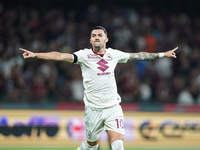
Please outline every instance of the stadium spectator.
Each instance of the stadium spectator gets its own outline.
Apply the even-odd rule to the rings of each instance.
[[[141,75],[142,71],[148,79],[148,84],[152,91],[150,102],[161,102],[155,91],[159,78],[158,73],[162,76],[168,76],[161,79],[167,84],[167,88],[171,89],[176,88],[177,92],[171,91],[172,103],[176,103],[178,97],[185,87],[178,87],[176,80],[181,76],[181,80],[185,82],[191,82],[191,69],[195,70],[199,74],[200,55],[199,51],[200,31],[200,22],[199,16],[189,16],[192,15],[182,11],[176,13],[165,10],[155,13],[155,8],[142,9],[138,10],[128,6],[126,8],[113,6],[112,8],[101,8],[95,5],[91,5],[81,10],[69,10],[61,8],[57,8],[45,7],[45,11],[41,9],[36,9],[32,7],[26,7],[26,3],[21,3],[13,7],[4,4],[5,0],[0,2],[0,64],[2,72],[1,79],[4,88],[1,88],[1,101],[7,102],[8,97],[7,93],[16,89],[10,88],[15,81],[10,77],[13,66],[17,62],[21,71],[19,74],[26,82],[27,92],[23,93],[25,101],[29,101],[31,93],[31,79],[37,75],[36,66],[40,66],[45,63],[32,60],[24,62],[21,57],[18,51],[18,47],[25,47],[35,52],[44,52],[47,50],[58,50],[65,52],[73,53],[73,50],[88,46],[89,29],[96,23],[101,23],[108,29],[110,36],[109,47],[123,46],[123,50],[129,52],[146,51],[149,43],[145,39],[145,35],[150,35],[155,38],[152,42],[153,47],[152,51],[156,52],[160,49],[167,49],[175,45],[179,45],[179,51],[177,51],[178,59],[174,60],[170,62],[166,61],[168,66],[163,62],[148,62],[147,66],[138,72],[134,71],[138,82],[134,84],[141,84],[140,80],[142,80]],[[71,87],[71,82],[76,82],[76,79],[72,78],[71,72],[72,68],[65,64],[59,62],[52,64],[51,68],[56,68],[58,73],[54,78],[54,87],[59,87],[53,95],[51,100],[49,98],[51,94],[52,85],[49,78],[45,79],[46,89],[48,94],[44,95],[48,101],[63,101],[62,95],[70,97],[64,101],[72,101],[73,99]],[[122,97],[127,97],[127,102],[140,102],[139,99],[136,100],[137,93],[127,95],[127,91],[121,83],[128,75],[123,72],[130,72],[128,67],[124,67],[119,64],[116,69],[116,74],[120,74],[121,79],[117,80],[118,88],[119,92]],[[169,71],[161,74],[159,69],[165,67],[173,69]],[[124,34],[125,44],[119,40],[118,34]],[[126,87],[133,87],[133,81],[131,82],[126,84]],[[23,92],[23,89],[18,89],[19,93]],[[156,71],[155,66],[159,66]],[[200,84],[197,84],[198,88],[200,88]],[[66,90],[68,94],[63,94]],[[199,83],[200,80],[195,81]],[[65,70],[69,70],[67,73]],[[184,86],[185,84],[180,84]]]

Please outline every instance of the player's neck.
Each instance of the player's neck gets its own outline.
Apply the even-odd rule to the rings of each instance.
[[[96,48],[93,48],[93,51],[97,54],[105,54],[105,48],[100,49]]]

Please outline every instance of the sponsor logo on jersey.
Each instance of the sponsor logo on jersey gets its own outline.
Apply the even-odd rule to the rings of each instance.
[[[108,64],[108,62],[103,59],[102,59],[96,63],[100,66],[98,67],[97,68],[103,72],[105,72],[109,67],[105,64]]]
[[[88,59],[93,60],[100,59],[100,57],[98,55],[94,54],[91,54],[87,55]]]
[[[108,72],[104,72],[102,73],[97,73],[98,76],[103,75],[108,75],[112,73]]]

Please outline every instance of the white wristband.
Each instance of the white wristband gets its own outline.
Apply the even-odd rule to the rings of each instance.
[[[157,54],[159,54],[159,58],[163,58],[164,56],[164,52],[160,53]]]

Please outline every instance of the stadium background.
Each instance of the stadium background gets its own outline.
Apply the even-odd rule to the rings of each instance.
[[[0,145],[23,145],[28,137],[32,137],[32,142],[28,145],[37,145],[41,139],[48,142],[43,145],[51,145],[52,140],[63,138],[63,143],[57,143],[57,145],[72,146],[79,145],[81,140],[73,141],[71,133],[69,127],[76,127],[70,119],[81,122],[84,106],[82,100],[83,92],[81,72],[79,66],[68,64],[61,62],[53,62],[33,59],[25,60],[22,57],[22,53],[17,49],[20,47],[36,52],[46,52],[56,50],[56,51],[73,53],[73,52],[86,47],[91,47],[89,43],[90,33],[91,28],[96,25],[103,25],[108,31],[109,42],[106,47],[112,47],[123,51],[130,52],[146,51],[149,52],[160,52],[168,50],[178,46],[177,55],[178,59],[171,59],[165,58],[149,62],[135,62],[124,64],[119,64],[116,69],[116,77],[119,93],[122,97],[122,106],[127,118],[127,131],[130,127],[131,132],[134,137],[130,137],[131,141],[124,143],[128,146],[183,146],[200,146],[198,142],[200,129],[199,121],[200,103],[200,10],[200,2],[193,0],[167,0],[156,0],[152,1],[148,0],[115,1],[105,0],[95,2],[88,0],[79,1],[53,0],[18,0],[14,1],[10,0],[0,0],[0,120]],[[50,138],[46,135],[53,134],[56,130],[56,125],[59,126],[57,136]],[[33,130],[27,127],[32,127],[36,128],[35,134],[38,136],[33,136],[28,132]],[[50,129],[45,133],[42,129],[39,135],[40,127]],[[180,141],[169,144],[165,141]],[[77,126],[78,130],[84,126]],[[5,143],[13,139],[12,143]],[[195,142],[189,144],[188,140]],[[163,132],[164,127],[168,128]],[[158,115],[154,113],[158,111]],[[83,132],[77,133],[81,135]],[[105,141],[102,145],[106,145]]]

